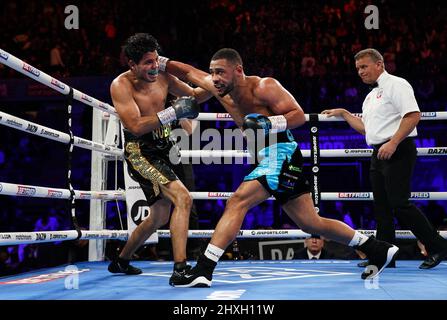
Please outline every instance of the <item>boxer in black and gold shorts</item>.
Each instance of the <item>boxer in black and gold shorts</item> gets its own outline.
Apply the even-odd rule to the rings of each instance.
[[[109,265],[108,270],[112,273],[122,273],[130,275],[140,274],[142,270],[129,264],[136,250],[159,228],[169,222],[174,268],[173,275],[177,275],[191,267],[186,264],[186,247],[188,236],[189,219],[192,203],[192,198],[187,189],[174,172],[169,153],[174,145],[169,139],[172,121],[197,118],[199,111],[198,104],[210,98],[211,94],[200,88],[193,88],[186,83],[165,72],[166,60],[159,59],[159,46],[157,40],[149,34],[139,33],[128,38],[123,47],[123,52],[128,61],[129,70],[124,72],[115,78],[110,87],[112,101],[124,129],[124,151],[129,173],[133,179],[139,182],[151,209],[149,215],[133,231],[121,252]],[[168,100],[168,94],[178,98],[170,104]]]
[[[169,159],[169,154],[171,150],[175,150],[174,143],[169,139],[171,132],[171,124],[166,124],[142,136],[137,137],[124,128],[125,143],[124,148],[125,159],[128,165],[128,172],[131,177],[139,183],[146,197],[149,207],[161,198],[159,184],[164,185],[172,181],[179,180],[173,170],[173,165]]]

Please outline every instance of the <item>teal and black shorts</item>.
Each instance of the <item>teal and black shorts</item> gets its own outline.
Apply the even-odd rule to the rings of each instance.
[[[299,146],[295,140],[290,142],[280,142],[266,147],[259,151],[259,159],[262,159],[254,170],[244,178],[244,181],[258,180],[269,193],[274,196],[279,203],[283,204],[306,193],[311,193],[310,185],[303,172],[303,158]]]

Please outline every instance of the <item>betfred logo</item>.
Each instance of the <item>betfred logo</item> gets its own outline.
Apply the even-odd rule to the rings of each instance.
[[[8,61],[9,55],[10,54],[8,54],[2,50],[0,50],[0,58],[1,58],[6,61],[7,59]]]
[[[411,194],[411,198],[423,199],[427,199],[431,197],[430,196],[429,192],[412,192]]]
[[[35,194],[36,193],[36,189],[32,187],[18,186],[18,190],[16,194],[17,195],[27,196],[31,196]]]
[[[3,189],[3,186],[0,182],[0,193]]]
[[[225,197],[229,197],[233,194],[230,192],[208,192],[208,197],[213,198]]]
[[[228,118],[232,118],[230,114],[226,113],[217,113],[216,118],[219,119]]]
[[[30,65],[29,65],[25,63],[23,63],[23,68],[22,66],[23,70],[24,70],[33,75],[36,77],[39,77],[40,75],[40,71]]]
[[[358,198],[365,199],[370,198],[370,194],[367,192],[361,193],[362,192],[358,193],[338,193],[338,197],[341,198]]]
[[[51,80],[51,84],[54,86],[59,88],[63,90],[65,89],[65,85],[61,83],[57,80],[53,78]]]
[[[422,112],[421,115],[422,118],[432,118],[437,116],[437,112]]]

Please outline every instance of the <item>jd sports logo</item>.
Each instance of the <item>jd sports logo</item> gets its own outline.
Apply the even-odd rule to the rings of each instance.
[[[131,215],[132,219],[136,225],[138,225],[148,217],[150,212],[149,205],[148,207],[147,201],[143,200],[138,200],[140,201],[136,201],[132,207],[131,211]]]

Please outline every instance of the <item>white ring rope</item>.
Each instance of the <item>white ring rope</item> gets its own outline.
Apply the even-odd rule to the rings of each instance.
[[[37,81],[65,95],[68,95],[71,87],[36,68],[28,64],[11,54],[1,49],[0,50],[0,63],[1,63],[25,75],[32,79]],[[116,110],[110,105],[83,93],[73,88],[73,98],[76,100],[110,114],[117,116]]]
[[[180,153],[182,159],[193,158],[209,159],[220,158],[252,158],[252,156],[248,150],[181,150]],[[324,149],[320,151],[320,157],[324,158],[341,157],[351,158],[352,157],[367,157],[372,155],[374,149]],[[447,155],[447,147],[430,147],[428,148],[417,148],[417,156],[440,156]],[[308,150],[301,150],[303,157],[310,157],[312,151]]]
[[[11,115],[0,111],[0,124],[35,135],[67,144],[71,141],[69,134],[40,125]],[[180,150],[181,158],[200,158],[204,159],[223,158],[250,158],[252,157],[248,150]],[[74,145],[81,148],[92,150],[119,157],[122,161],[123,154],[123,150],[115,147],[91,141],[75,136],[74,139]],[[328,149],[324,150],[320,150],[320,157],[324,158],[333,157],[363,157],[372,155],[373,149]],[[428,148],[417,148],[418,156],[430,156],[447,155],[447,147],[432,147]],[[302,150],[303,157],[310,157],[310,150]]]
[[[70,199],[70,190],[66,189],[52,188],[37,186],[13,184],[11,183],[0,182],[0,195],[14,196],[31,197],[43,198],[66,199]],[[88,191],[83,191],[75,190],[75,199],[79,199],[92,200],[96,199],[107,200],[125,200],[125,192],[121,190]]]
[[[0,246],[24,244],[33,244],[64,241],[76,240],[79,233],[75,230],[66,230],[64,231],[19,232],[0,233]],[[311,235],[300,230],[296,229],[272,230],[263,230],[257,229],[255,230],[239,230],[237,237],[239,239],[266,238],[270,239],[279,238],[307,238]],[[100,230],[96,231],[86,230],[80,230],[81,234],[80,240],[110,239],[128,240],[128,231],[124,230]],[[188,238],[211,238],[215,230],[188,230]],[[396,230],[396,238],[401,239],[416,239],[412,232],[408,230]],[[169,230],[157,230],[158,238],[170,238],[171,235]],[[370,236],[376,234],[376,230],[356,230],[361,233]],[[438,231],[443,238],[447,238],[447,231]]]
[[[233,121],[231,115],[227,113],[199,113],[199,116],[195,119],[201,121]],[[421,120],[447,120],[447,111],[441,111],[439,112],[421,112]],[[324,122],[336,122],[345,121],[342,117],[327,117],[326,115],[318,114],[319,121]],[[358,117],[362,117],[362,113],[353,113],[353,115]],[[305,114],[306,121],[309,121],[309,114]]]
[[[70,90],[69,86],[19,59],[0,48],[0,62],[25,75],[67,96]],[[78,239],[79,234],[77,230],[67,230],[65,231],[41,232],[24,232],[0,233],[0,245],[10,245],[32,243],[52,242]],[[68,134],[52,129],[0,112],[0,123],[13,128],[50,139],[68,144],[71,140]],[[69,199],[71,191],[64,189],[52,188],[4,183],[0,183],[0,195]],[[238,234],[237,238],[305,238],[310,235],[300,230],[241,230]],[[252,157],[246,150],[190,150],[182,152],[181,157],[209,157],[213,158],[228,157],[244,158]],[[75,191],[76,199],[125,200],[125,192],[120,190],[110,191]],[[81,230],[81,239],[119,239],[126,240],[129,232],[120,230],[107,230],[95,231]],[[98,143],[81,138],[75,137],[74,145],[80,147],[122,157],[123,151],[117,148]],[[110,114],[117,116],[116,110],[110,105],[102,102],[73,88],[73,96],[76,100]],[[351,192],[333,193],[321,193],[321,200],[373,200],[372,192]],[[334,150],[320,150],[320,157],[361,157],[371,155],[373,149],[334,149]],[[411,200],[447,200],[447,192],[411,192]],[[229,198],[233,192],[191,192],[194,199],[201,200],[207,199],[216,200]],[[197,120],[204,121],[234,121],[228,113],[200,113]],[[447,155],[447,147],[435,147],[433,148],[418,148],[418,155]],[[421,120],[447,120],[447,112],[421,112]],[[188,237],[199,238],[211,237],[215,230],[189,230]],[[414,235],[409,230],[397,230],[395,238],[414,239]],[[319,121],[346,121],[338,117],[329,118],[325,115],[318,114]],[[162,238],[170,237],[170,230],[159,230],[158,235]],[[375,235],[375,230],[357,230],[368,235]],[[310,150],[303,150],[303,156],[310,157]],[[441,236],[447,238],[447,231],[440,231]],[[306,121],[309,121],[309,115],[305,114]],[[354,116],[362,117],[361,113]],[[273,196],[269,200],[274,200]]]
[[[27,120],[22,119],[0,111],[0,124],[35,135],[49,139],[67,144],[70,144],[70,135],[66,133],[40,125]],[[123,150],[115,147],[91,141],[75,136],[74,139],[74,145],[78,147],[120,157],[123,157]]]
[[[373,200],[373,192],[321,192],[321,200],[334,201],[366,201]],[[213,200],[228,199],[234,192],[190,192],[190,193],[194,200]],[[412,192],[409,200],[447,200],[447,192]],[[267,199],[268,200],[275,200],[274,196]]]
[[[66,189],[51,188],[39,186],[24,185],[0,182],[0,195],[13,196],[48,198],[68,199],[70,195],[70,191]],[[329,201],[366,201],[373,200],[373,196],[372,192],[321,192],[321,199]],[[87,191],[83,191],[75,190],[76,199],[83,199],[120,200],[125,200],[125,191],[121,190]],[[234,192],[189,192],[194,200],[213,200],[228,199]],[[447,192],[412,192],[409,200],[447,200]],[[273,196],[267,200],[275,200]]]

